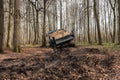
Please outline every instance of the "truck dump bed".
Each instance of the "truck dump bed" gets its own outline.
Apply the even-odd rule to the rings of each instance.
[[[51,31],[48,33],[49,37],[49,43],[50,47],[55,48],[63,47],[68,46],[74,46],[75,45],[74,38],[74,34],[66,31],[62,29],[60,29],[58,30]]]

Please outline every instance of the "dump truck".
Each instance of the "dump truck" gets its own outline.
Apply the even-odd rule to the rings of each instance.
[[[48,32],[49,40],[49,46],[54,49],[58,49],[61,48],[59,49],[66,47],[74,47],[75,45],[75,36],[73,32],[69,32],[63,29],[56,29],[58,30],[53,30]]]

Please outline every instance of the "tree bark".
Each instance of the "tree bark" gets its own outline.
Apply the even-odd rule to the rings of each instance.
[[[38,0],[36,0],[35,3],[36,16],[36,26],[34,26],[35,28],[35,35],[34,44],[38,44],[39,40],[39,11],[38,4]]]
[[[35,31],[35,35],[34,44],[38,44],[39,40],[39,12],[40,11],[36,10],[36,22]]]
[[[95,18],[97,25],[98,38],[99,43],[97,44],[102,45],[102,41],[100,28],[99,17],[97,8],[96,4],[96,0],[94,0],[94,12]]]
[[[116,5],[116,0],[114,0],[114,7],[112,4],[111,0],[109,0],[110,5],[113,11],[114,20],[112,21],[114,21],[113,34],[112,38],[112,42],[115,43],[116,35],[116,9],[115,11]]]
[[[120,0],[118,0],[118,11],[119,17],[118,20],[119,18],[118,24],[119,22],[118,29],[118,43],[120,46]]]
[[[105,15],[104,13],[105,25],[105,34],[106,42],[108,42],[108,34],[107,30],[108,32],[107,23],[106,12],[105,7],[104,5],[104,9]],[[104,4],[105,6],[105,1]]]
[[[113,31],[113,35],[112,42],[115,43],[116,33],[116,17],[115,19],[116,15],[115,10],[113,11],[114,15],[114,24]]]
[[[43,29],[42,42],[42,47],[46,47],[46,4],[47,0],[44,0],[44,10],[43,23]]]
[[[60,0],[60,29],[64,28],[62,26],[62,0]]]
[[[1,0],[0,5],[0,52],[3,52],[4,40],[3,41],[4,37],[4,9],[3,5],[4,7],[3,0]]]
[[[14,7],[13,2],[14,4],[13,0],[10,0],[9,5],[9,20],[8,31],[8,35],[7,46],[8,48],[12,48],[12,43],[13,33],[12,35],[13,31],[13,7],[14,9],[13,5]]]
[[[13,51],[16,52],[20,52],[20,1],[22,0],[13,0],[15,1],[14,4],[14,31],[13,44]]]
[[[91,44],[90,33],[89,20],[89,0],[87,0],[87,16],[88,28],[88,43]]]
[[[50,13],[47,13],[48,18],[49,30],[50,32],[52,30],[51,21],[51,17]]]

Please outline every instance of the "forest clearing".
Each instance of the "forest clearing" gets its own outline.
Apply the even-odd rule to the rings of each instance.
[[[0,0],[0,80],[120,80],[120,0]]]

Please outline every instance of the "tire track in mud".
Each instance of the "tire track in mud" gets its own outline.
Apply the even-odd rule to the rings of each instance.
[[[103,79],[105,80],[110,79],[114,79],[119,80],[120,69],[119,68],[120,64],[119,63],[119,59],[120,57],[116,55],[115,56],[113,55],[103,54],[105,53],[98,51],[100,50],[93,49],[93,51],[91,47],[91,49],[84,49],[77,51],[72,52],[68,50],[63,51],[58,53],[52,53],[52,52],[43,56],[41,55],[36,55],[28,57],[21,59],[6,59],[2,62],[0,64],[0,80],[17,80],[15,79],[22,80],[98,80]]]

